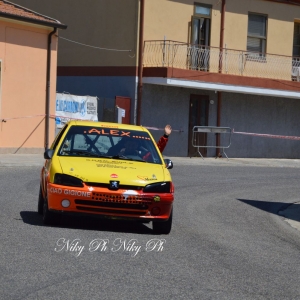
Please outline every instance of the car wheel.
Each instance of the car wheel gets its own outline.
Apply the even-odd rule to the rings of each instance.
[[[39,190],[38,205],[38,212],[40,215],[44,215],[43,214],[44,198],[42,192],[41,185]]]
[[[153,225],[153,230],[155,233],[162,234],[169,234],[171,231],[172,226],[172,222],[173,208],[170,215],[170,216],[168,220],[164,222],[157,222],[153,221],[152,227]]]
[[[49,211],[48,207],[48,203],[47,198],[44,198],[43,209],[43,223],[46,225],[55,225],[59,223],[60,217],[60,216],[53,213],[54,212]]]

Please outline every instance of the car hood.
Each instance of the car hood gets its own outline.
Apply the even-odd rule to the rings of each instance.
[[[144,162],[140,162],[117,159],[93,158],[85,158],[59,157],[59,162],[63,173],[79,178],[85,182],[109,183],[112,180],[120,181],[120,184],[125,185],[145,186],[146,184],[171,180],[169,172],[163,165]]]

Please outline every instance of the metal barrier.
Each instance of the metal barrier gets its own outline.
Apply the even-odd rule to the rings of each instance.
[[[227,127],[202,126],[194,126],[193,128],[192,141],[192,146],[196,148],[197,148],[197,152],[194,154],[199,153],[203,160],[204,159],[201,153],[199,148],[222,148],[222,153],[226,156],[227,160],[228,158],[224,150],[225,148],[229,148],[231,144],[231,138],[232,132],[231,128]],[[204,139],[203,137],[203,133],[217,135],[215,134],[226,135],[226,139],[225,142],[223,137],[222,140],[220,135],[220,146],[212,145],[213,146],[207,145],[200,145],[203,143],[207,143],[208,138]],[[215,142],[215,139],[209,139],[212,140]],[[224,144],[221,143],[224,142]]]

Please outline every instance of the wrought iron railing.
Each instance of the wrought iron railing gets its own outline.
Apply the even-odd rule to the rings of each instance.
[[[209,72],[254,77],[276,79],[280,79],[292,81],[300,81],[300,58],[295,57],[270,54],[266,54],[223,48],[222,52],[220,48],[189,44],[173,41],[165,40],[160,41],[145,41],[143,63],[144,67],[170,67],[182,69],[196,70]]]

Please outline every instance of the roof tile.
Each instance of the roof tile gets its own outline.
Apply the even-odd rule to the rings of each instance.
[[[43,15],[28,9],[21,6],[5,0],[0,0],[0,13],[5,14],[22,17],[28,18],[29,19],[42,21],[51,23],[60,24],[62,24],[60,22],[52,18]]]

